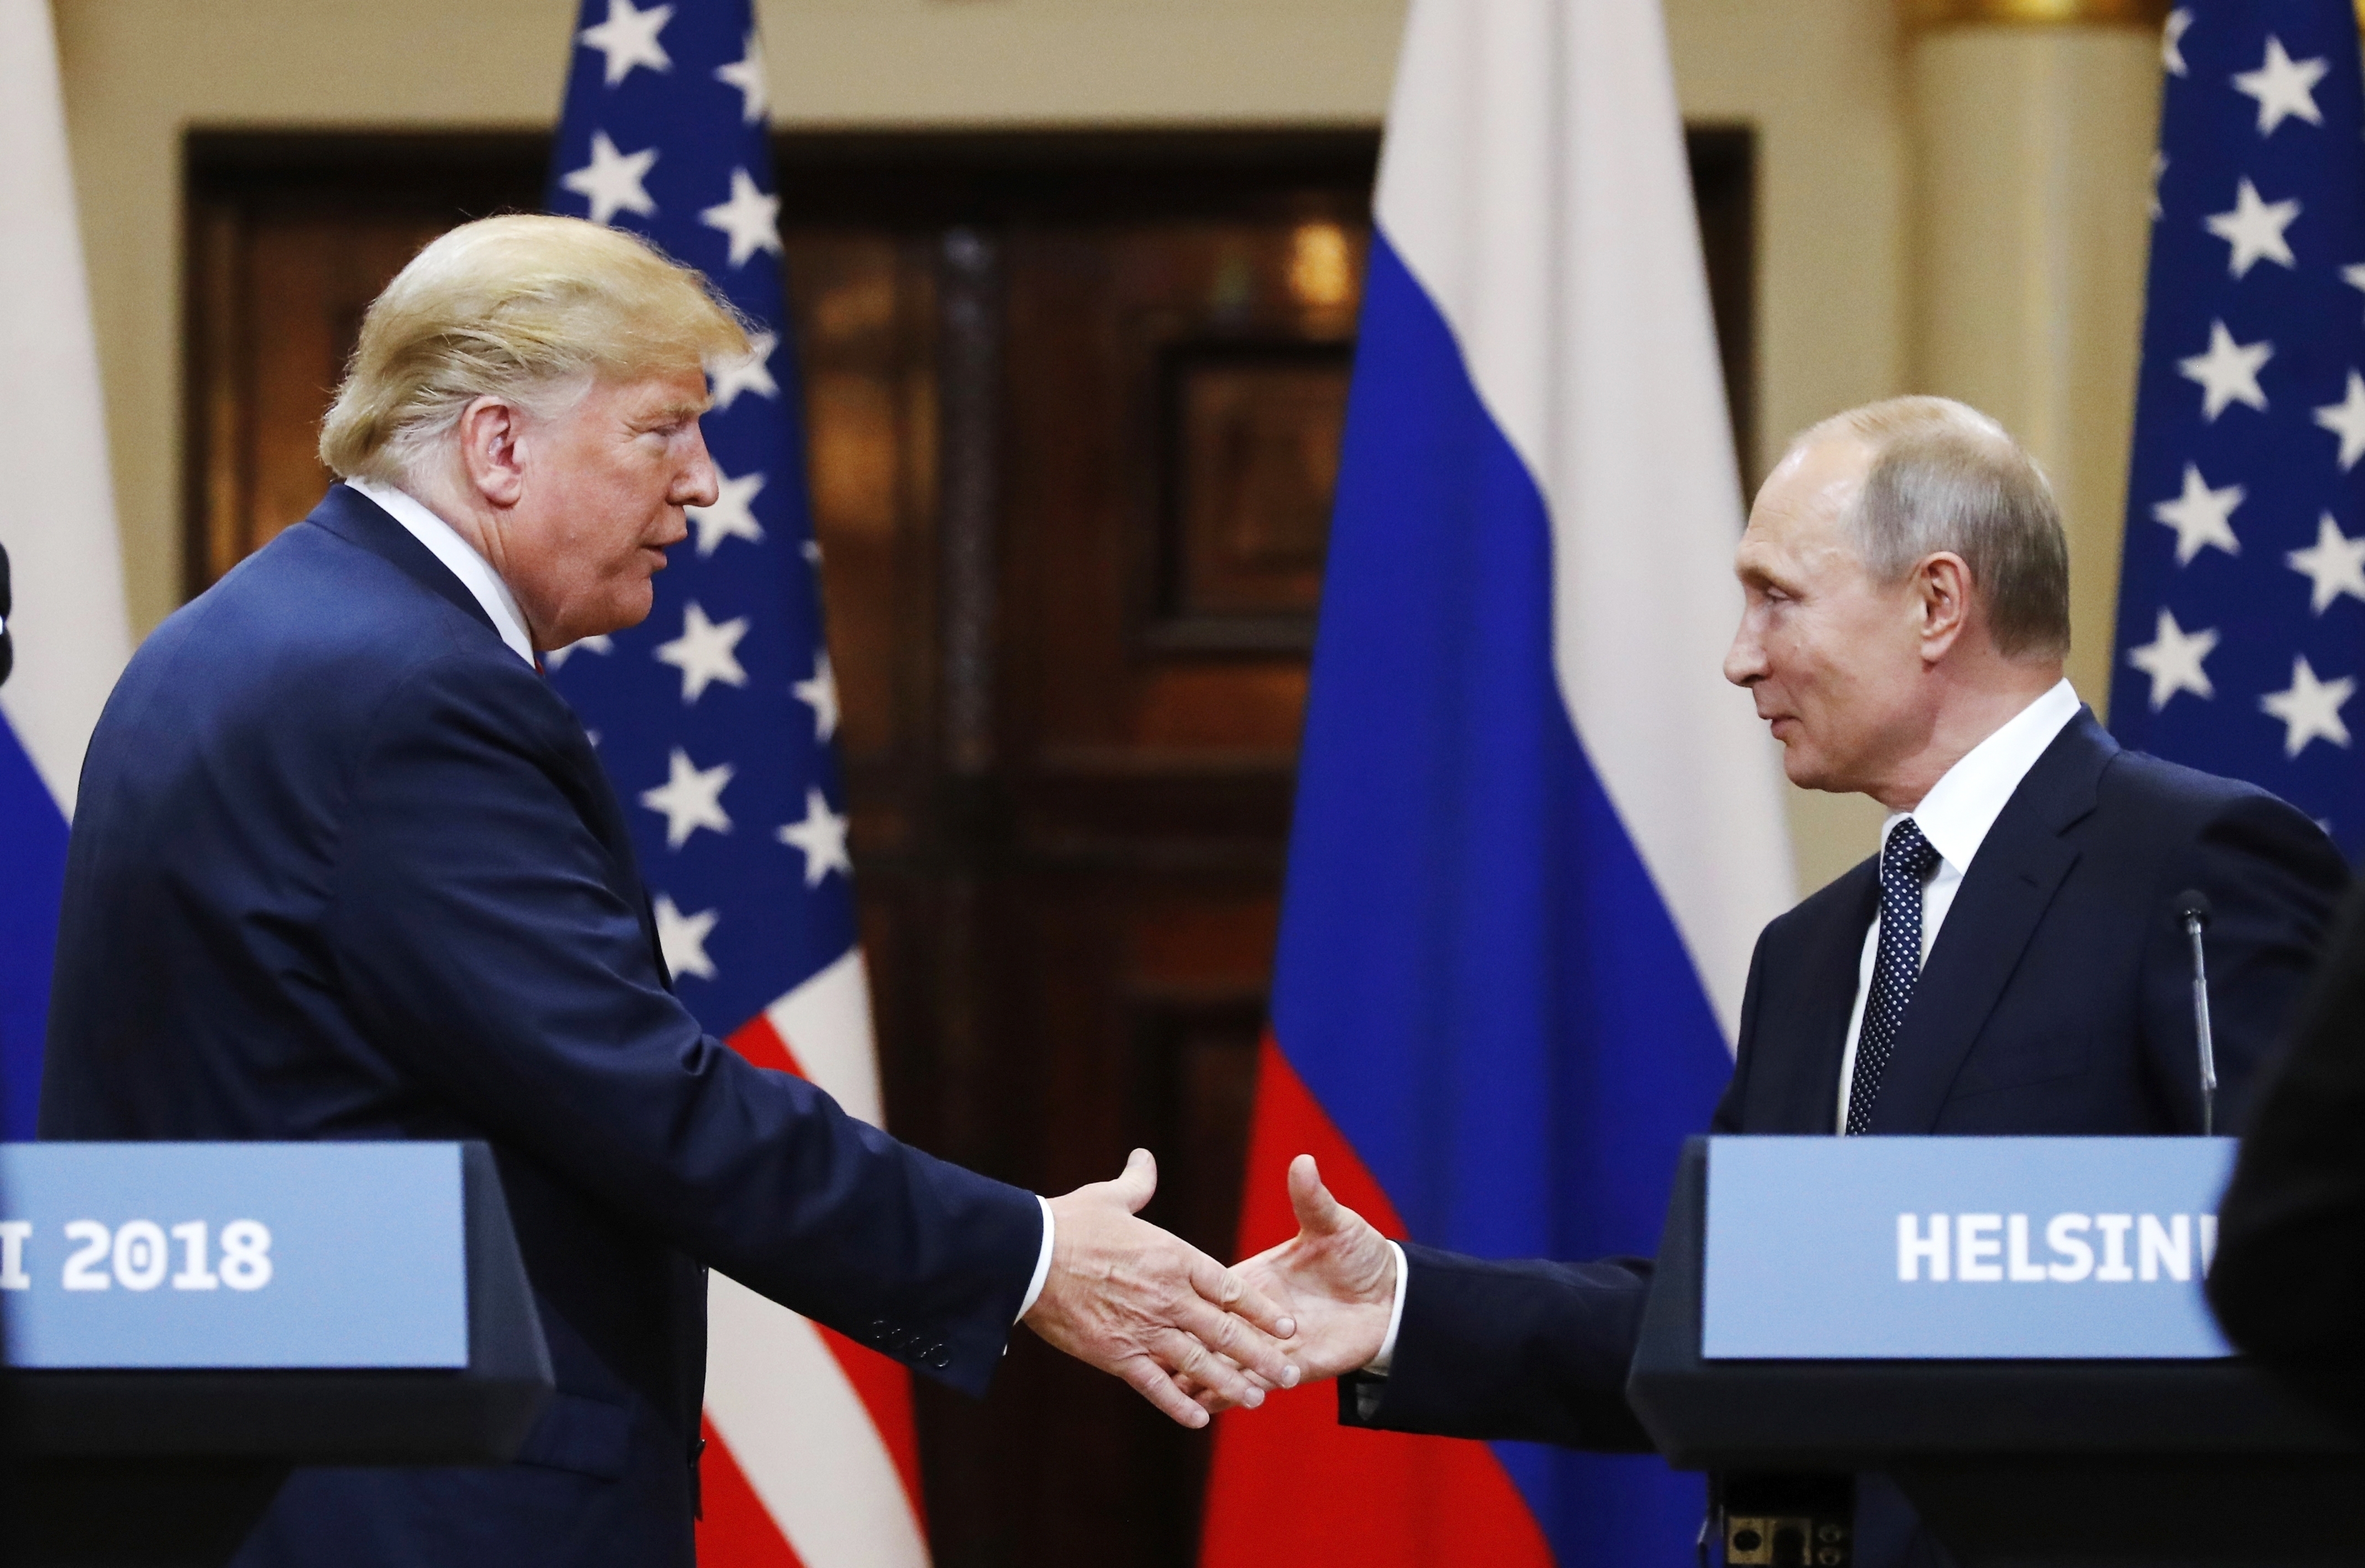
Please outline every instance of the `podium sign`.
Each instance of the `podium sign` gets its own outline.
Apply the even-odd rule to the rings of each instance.
[[[1744,1137],[1709,1140],[1700,1355],[1709,1360],[2194,1360],[2231,1356],[2206,1307],[2202,1282],[2215,1247],[2216,1205],[2235,1163],[2235,1140],[2186,1138]]]
[[[5,1302],[8,1361],[20,1370],[461,1368],[470,1361],[461,1147],[451,1143],[359,1142],[286,1144],[28,1144],[0,1147],[0,1302]]]

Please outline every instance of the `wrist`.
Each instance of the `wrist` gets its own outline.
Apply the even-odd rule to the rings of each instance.
[[[1390,1239],[1386,1244],[1391,1256],[1391,1283],[1384,1330],[1378,1350],[1362,1370],[1374,1376],[1387,1376],[1394,1360],[1408,1285],[1408,1264],[1401,1245]]]

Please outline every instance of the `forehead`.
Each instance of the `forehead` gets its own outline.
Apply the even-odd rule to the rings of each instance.
[[[629,421],[701,413],[711,403],[705,376],[698,367],[688,366],[622,377],[602,377],[595,381],[583,404],[585,411]]]
[[[1786,455],[1759,490],[1738,555],[1742,570],[1777,557],[1797,557],[1845,548],[1840,523],[1870,467],[1872,454],[1863,443],[1851,437],[1833,437],[1796,450]]]

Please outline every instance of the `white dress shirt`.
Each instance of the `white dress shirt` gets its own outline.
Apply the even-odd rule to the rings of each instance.
[[[1882,825],[1882,846],[1898,823],[1911,817],[1941,857],[1923,887],[1920,956],[1925,963],[1964,876],[1988,833],[2032,767],[2080,710],[2079,698],[2066,677],[1965,755],[1938,781],[1911,812],[1892,813]],[[1854,1070],[1878,946],[1879,918],[1877,913],[1866,930],[1839,1080],[1834,1131],[1844,1137]]]
[[[452,571],[485,610],[505,644],[531,666],[539,666],[522,615],[510,588],[480,554],[434,511],[403,490],[365,479],[347,479],[344,483],[391,516]],[[1044,1224],[1037,1259],[1017,1317],[1023,1319],[1037,1303],[1046,1284],[1053,1253],[1055,1218],[1047,1201],[1037,1195]]]

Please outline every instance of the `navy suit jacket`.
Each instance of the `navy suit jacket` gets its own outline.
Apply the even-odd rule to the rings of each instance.
[[[1981,844],[1929,953],[1874,1105],[1874,1135],[2131,1135],[2198,1133],[2201,1121],[2188,944],[2173,907],[2181,890],[2199,888],[2214,906],[2207,940],[2221,1129],[2238,1129],[2258,1072],[2306,984],[2348,872],[2335,846],[2308,818],[2263,790],[2124,750],[2083,711],[2032,767]],[[1492,1262],[1408,1245],[1409,1283],[1390,1377],[1344,1380],[1341,1418],[1372,1427],[1613,1450],[1649,1446],[1622,1396],[1651,1271],[1648,1260]],[[1717,1134],[1833,1134],[1842,1061],[1866,935],[1877,908],[1877,857],[1867,859],[1768,925],[1752,957],[1734,1071],[1711,1123]]]
[[[514,1465],[480,1469],[298,1471],[243,1552],[245,1564],[681,1564],[692,1563],[708,1267],[976,1394],[996,1368],[1037,1255],[1043,1221],[1035,1197],[922,1154],[852,1118],[802,1080],[755,1068],[701,1028],[671,993],[619,804],[573,711],[497,634],[476,600],[409,532],[354,491],[338,486],[317,510],[159,628],[129,664],[90,743],[71,842],[40,1109],[40,1136],[66,1139],[485,1139],[493,1148],[551,1351],[558,1394]]]

